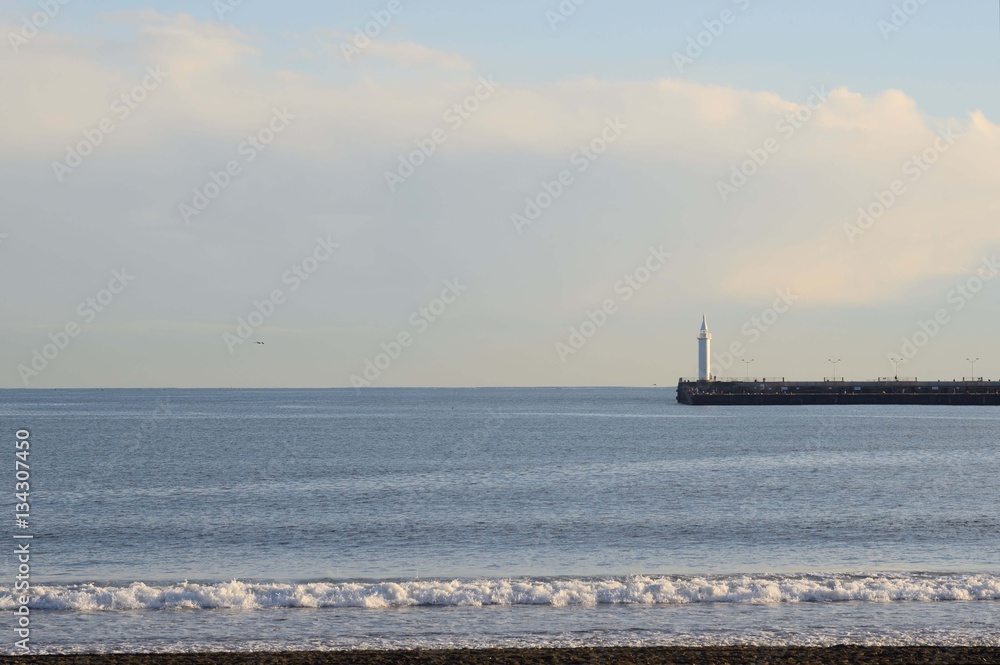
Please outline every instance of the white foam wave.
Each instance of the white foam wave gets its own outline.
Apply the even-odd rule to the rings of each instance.
[[[851,601],[882,603],[905,601],[967,601],[1000,600],[1000,576],[987,574],[947,575],[894,573],[890,574],[767,576],[742,575],[707,577],[643,576],[595,578],[544,578],[354,582],[319,582],[292,584],[237,581],[203,584],[188,582],[164,585],[151,585],[140,582],[118,586],[83,584],[34,586],[29,607],[42,610],[110,611],[114,610],[315,608],[326,607],[383,608],[425,606],[514,606],[518,605],[585,606],[616,604],[673,605],[696,603],[764,604]],[[10,589],[0,592],[0,610],[15,608]]]

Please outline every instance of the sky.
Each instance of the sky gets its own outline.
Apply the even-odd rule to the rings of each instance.
[[[713,375],[813,379],[826,376],[999,379],[1000,255],[1000,6],[999,2],[722,0],[679,2],[576,0],[486,2],[187,0],[173,2],[14,0],[0,6],[0,272],[3,282],[0,388],[140,387],[665,386],[697,373],[697,332],[704,313],[713,336]]]

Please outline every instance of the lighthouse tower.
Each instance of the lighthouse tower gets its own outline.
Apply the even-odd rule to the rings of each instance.
[[[703,319],[698,336],[699,364],[699,380],[711,380],[710,353],[711,334],[708,330],[706,317],[703,314]]]

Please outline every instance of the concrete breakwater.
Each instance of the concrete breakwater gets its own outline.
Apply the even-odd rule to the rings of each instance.
[[[819,404],[933,404],[956,405],[1000,405],[1000,381],[978,380],[927,381],[891,379],[855,381],[841,379],[818,381],[786,381],[781,378],[708,380],[682,379],[677,384],[677,402],[691,405],[796,405]]]

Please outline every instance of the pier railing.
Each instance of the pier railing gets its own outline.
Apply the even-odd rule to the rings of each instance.
[[[749,377],[743,376],[741,377],[713,377],[710,381],[718,383],[731,383],[735,382],[752,383],[778,383],[785,382],[785,377]],[[698,378],[688,377],[683,377],[678,380],[681,383],[695,383],[703,380]]]
[[[728,383],[759,383],[776,384],[780,383],[815,384],[831,383],[839,385],[854,384],[888,383],[897,384],[904,383],[927,384],[990,383],[994,382],[981,377],[964,377],[957,379],[920,380],[916,377],[879,377],[872,379],[849,379],[842,377],[824,377],[820,380],[810,381],[786,381],[786,377],[714,377],[708,382],[695,377],[682,377],[678,379],[678,383],[715,383],[719,384]]]

